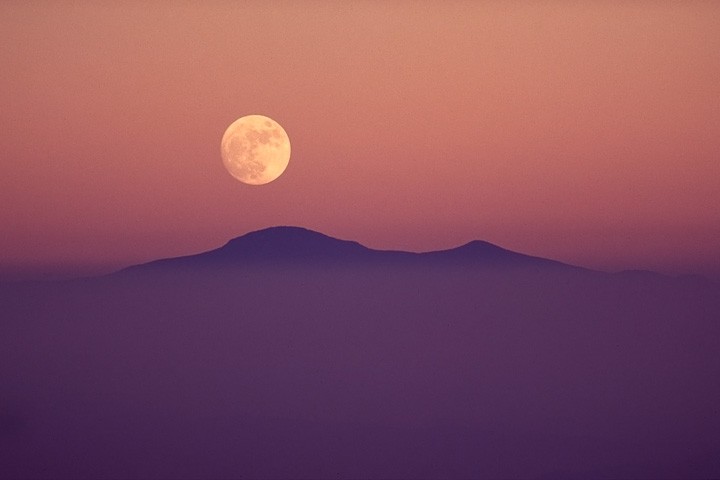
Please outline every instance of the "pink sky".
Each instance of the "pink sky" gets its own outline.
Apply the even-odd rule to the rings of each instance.
[[[0,270],[65,266],[79,271],[116,267],[208,250],[249,231],[275,225],[299,225],[376,248],[421,251],[448,248],[479,238],[517,251],[607,270],[642,268],[670,272],[720,272],[720,2],[304,2],[27,2],[0,2]],[[220,138],[230,122],[245,114],[266,114],[281,123],[291,138],[293,155],[283,177],[256,188],[236,182],[223,168],[219,150]]]

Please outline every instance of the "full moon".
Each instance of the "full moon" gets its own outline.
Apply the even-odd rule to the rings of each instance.
[[[288,135],[278,123],[267,117],[260,115],[249,115],[240,118],[232,123],[226,130],[221,140],[221,153],[224,165],[230,174],[236,179],[244,183],[252,185],[261,185],[266,184],[276,179],[285,171],[290,159],[290,143]]]

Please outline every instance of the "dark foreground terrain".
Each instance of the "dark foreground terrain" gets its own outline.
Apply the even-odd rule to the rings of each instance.
[[[426,254],[378,252],[302,229],[277,228],[246,235],[213,252],[136,267],[105,277],[64,282],[0,284],[0,478],[667,478],[720,478],[720,288],[700,278],[673,278],[642,272],[603,274],[513,253],[478,241],[453,250]]]

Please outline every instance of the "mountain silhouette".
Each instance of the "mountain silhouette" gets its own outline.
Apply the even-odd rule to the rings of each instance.
[[[198,267],[204,265],[246,265],[255,264],[276,265],[299,264],[324,266],[333,265],[350,265],[360,263],[367,265],[379,264],[394,265],[464,265],[470,267],[524,266],[578,268],[552,260],[517,253],[483,241],[473,241],[452,249],[419,253],[389,250],[373,250],[354,241],[341,240],[306,228],[290,226],[279,226],[251,232],[231,240],[220,248],[206,252],[188,256],[153,261],[130,269],[147,268]]]

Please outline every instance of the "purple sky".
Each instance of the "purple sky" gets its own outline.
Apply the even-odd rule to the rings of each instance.
[[[0,2],[0,268],[4,271],[63,269],[88,272],[207,250],[249,231],[275,225],[298,225],[380,249],[435,250],[481,239],[518,251],[600,269],[646,268],[667,272],[720,272],[720,4],[715,2],[346,2],[27,2]],[[219,140],[228,124],[246,114],[266,114],[281,123],[292,141],[292,159],[283,177],[256,188],[236,182],[222,167]]]

